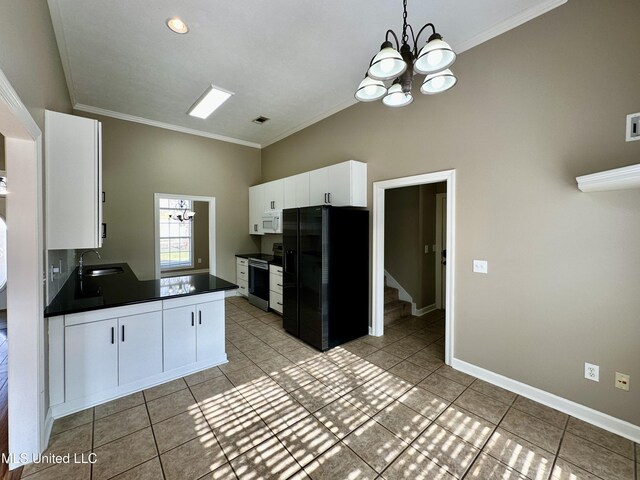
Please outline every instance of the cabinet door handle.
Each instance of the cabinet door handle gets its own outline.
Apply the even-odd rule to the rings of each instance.
[[[242,272],[241,270],[240,274],[243,275],[247,272]]]
[[[122,325],[122,342],[126,341],[125,340],[125,327],[126,326]]]
[[[256,224],[254,224],[254,232],[257,232],[258,230],[258,225]]]
[[[324,203],[327,203],[327,193],[324,193]]]
[[[280,302],[275,302],[279,305],[282,306],[284,305]]]
[[[282,287],[283,287],[283,284],[279,284],[278,282],[277,286]]]
[[[114,344],[115,342],[115,328],[113,327],[111,327],[111,344]]]
[[[194,312],[191,312],[191,323],[192,327],[195,326],[195,316]]]
[[[331,193],[329,193],[327,194],[328,198],[328,203],[331,204]]]
[[[199,323],[201,326],[202,322],[202,312],[200,311],[198,312],[199,318]]]

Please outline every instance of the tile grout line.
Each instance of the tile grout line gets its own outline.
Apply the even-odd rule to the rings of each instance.
[[[196,398],[192,391],[190,386],[187,383],[187,387],[196,402],[198,409],[202,415],[204,420],[207,424],[210,429],[214,439],[218,447],[224,456],[226,462],[229,466],[236,477],[237,475],[235,470],[232,465],[231,461],[222,447],[218,439],[214,428],[209,422],[199,402]],[[213,472],[209,472],[204,475],[197,478],[200,479],[206,477],[209,473]],[[193,440],[193,438],[182,444],[183,445]],[[170,451],[179,447],[174,447],[166,452]],[[223,466],[221,466],[216,469],[217,470]]]
[[[154,427],[153,429],[153,424],[150,413],[146,397],[143,390],[142,394],[144,401],[145,408],[149,422],[149,427],[151,430],[157,454],[158,463],[159,463],[163,478],[166,480],[166,476],[164,471],[164,467],[161,460],[160,453]]]

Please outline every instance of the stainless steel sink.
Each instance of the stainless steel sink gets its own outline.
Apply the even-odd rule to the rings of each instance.
[[[96,268],[90,268],[85,270],[84,275],[92,277],[110,275],[123,273],[123,267],[108,267],[102,268],[98,267]]]

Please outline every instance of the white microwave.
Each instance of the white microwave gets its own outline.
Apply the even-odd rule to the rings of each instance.
[[[282,211],[268,211],[263,214],[262,221],[262,229],[264,233],[270,233],[277,234],[282,233]]]

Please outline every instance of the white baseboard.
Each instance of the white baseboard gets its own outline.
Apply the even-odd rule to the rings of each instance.
[[[436,304],[429,305],[425,307],[418,309],[415,302],[413,301],[412,296],[408,294],[408,293],[390,273],[385,270],[384,273],[387,285],[398,290],[398,296],[400,300],[405,301],[411,304],[412,316],[422,316],[428,313],[437,309]]]
[[[583,405],[542,390],[455,358],[453,358],[451,366],[456,369],[508,390],[512,392],[550,407],[638,443],[640,443],[640,426],[631,423],[598,411]]]
[[[434,302],[434,304],[426,306],[422,308],[418,309],[416,309],[415,304],[412,304],[412,315],[417,316],[419,317],[436,310],[437,308],[436,304]]]

